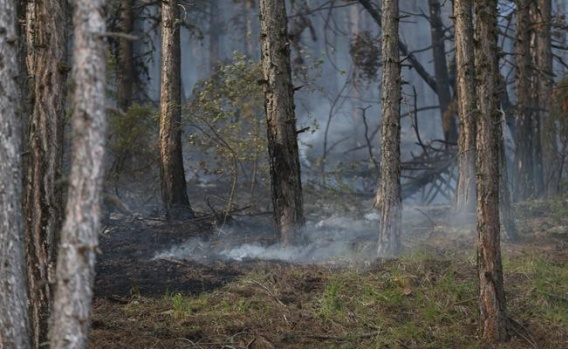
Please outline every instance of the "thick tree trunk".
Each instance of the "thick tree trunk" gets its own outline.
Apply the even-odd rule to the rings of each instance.
[[[531,31],[530,8],[532,0],[517,0],[517,29],[516,52],[517,74],[516,80],[517,98],[516,141],[514,187],[515,201],[525,200],[535,194],[534,161],[533,153],[535,148],[535,116],[536,106],[532,89],[534,85],[534,68],[530,49],[531,43]]]
[[[476,200],[475,168],[476,128],[475,124],[477,108],[475,95],[473,37],[472,0],[454,0],[455,36],[457,75],[456,82],[458,101],[459,128],[458,139],[458,178],[455,203],[456,211],[460,213],[470,213],[474,212]]]
[[[497,25],[497,0],[477,0],[475,4],[475,59],[478,103],[480,113],[477,125],[477,205],[478,259],[480,323],[483,341],[493,343],[508,340],[507,328],[508,322],[507,318],[500,248],[499,182],[500,171],[501,121],[498,98],[498,80],[499,70],[498,66]]]
[[[286,10],[284,1],[276,0],[259,0],[261,43],[261,58],[264,82],[265,108],[267,122],[268,144],[274,217],[284,245],[292,245],[296,240],[298,231],[304,224],[302,187],[301,183],[299,158],[290,61],[290,44],[288,38]]]
[[[400,114],[401,82],[398,38],[399,20],[398,0],[382,0],[382,22],[383,26],[382,37],[382,88],[381,105],[382,117],[381,140],[381,168],[380,181],[375,204],[381,211],[381,218],[379,230],[378,256],[383,257],[392,257],[398,255],[401,250],[401,214],[402,206],[401,201],[400,170]]]
[[[132,40],[125,38],[120,38],[118,45],[117,70],[116,95],[118,108],[123,111],[127,111],[133,100],[133,95],[135,74],[133,52],[133,45]],[[133,0],[120,0],[120,14],[121,20],[120,29],[123,34],[132,34],[134,23]]]
[[[443,125],[444,139],[448,144],[457,144],[458,131],[454,113],[448,110],[452,99],[450,88],[451,84],[448,75],[448,70],[445,47],[445,40],[444,29],[441,17],[440,0],[428,0],[429,5],[430,23],[434,66],[438,98]]]
[[[160,115],[160,143],[161,165],[161,188],[166,217],[170,219],[179,219],[190,218],[194,216],[188,199],[183,160],[181,137],[181,71],[180,26],[178,22],[179,14],[179,7],[176,0],[167,0],[162,2],[162,51],[161,74]]]
[[[65,220],[62,231],[56,271],[56,287],[51,318],[50,342],[51,348],[86,348],[89,331],[93,291],[95,259],[98,241],[97,236],[100,225],[100,206],[102,186],[105,131],[105,82],[106,51],[102,35],[105,31],[104,0],[77,0],[75,4],[73,17],[74,29],[74,59],[72,76],[74,81],[73,104],[72,110],[73,152]]]
[[[26,241],[26,250],[33,347],[38,348],[47,341],[50,306],[53,297],[52,290],[56,259],[58,236],[63,218],[62,187],[60,181],[62,176],[63,130],[65,114],[66,81],[67,73],[67,2],[59,0],[35,0],[28,3],[26,16],[27,38],[28,54],[28,70],[30,77],[32,111],[29,122],[29,146],[24,201]]]
[[[26,349],[31,348],[30,333],[27,310],[28,297],[25,284],[26,276],[24,254],[24,234],[21,210],[22,196],[21,184],[22,174],[21,158],[20,117],[17,113],[20,107],[21,97],[17,82],[19,76],[18,49],[18,37],[16,25],[17,20],[15,2],[8,0],[0,0],[0,77],[0,128],[0,242],[0,319],[0,348],[17,348]]]

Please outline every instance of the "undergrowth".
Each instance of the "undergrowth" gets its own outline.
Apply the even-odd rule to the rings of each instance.
[[[138,296],[120,310],[123,314],[154,334],[163,334],[165,322],[169,338],[184,338],[188,348],[232,346],[236,348],[245,348],[249,342],[260,338],[278,348],[477,348],[479,344],[476,271],[468,257],[430,258],[421,253],[417,255],[375,265],[363,271],[353,268],[341,270],[320,266],[279,265],[274,268],[253,270],[236,281],[214,292],[197,295],[167,294],[161,299],[146,298]],[[568,340],[568,261],[552,260],[538,253],[505,254],[504,264],[506,286],[513,339],[501,348],[564,348]]]

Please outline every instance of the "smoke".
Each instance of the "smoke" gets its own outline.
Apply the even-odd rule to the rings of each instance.
[[[154,259],[179,259],[207,263],[216,261],[277,260],[295,263],[354,262],[370,260],[376,256],[377,222],[377,215],[369,212],[364,219],[356,220],[352,218],[337,216],[332,216],[316,222],[309,222],[304,229],[302,236],[305,243],[297,246],[287,247],[277,243],[270,243],[275,237],[274,231],[269,228],[263,230],[253,229],[244,221],[235,226],[216,231],[214,235],[208,239],[198,238],[191,238],[181,244],[159,252],[155,255]]]

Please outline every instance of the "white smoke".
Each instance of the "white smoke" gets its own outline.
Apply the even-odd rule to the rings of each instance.
[[[258,231],[252,232],[245,225],[241,225],[217,231],[215,235],[207,240],[202,238],[192,238],[181,244],[159,252],[155,255],[154,259],[171,259],[188,260],[206,263],[221,260],[241,261],[246,260],[278,260],[296,263],[353,262],[369,260],[375,256],[378,225],[375,214],[366,214],[364,219],[356,220],[352,218],[334,216],[315,222],[308,222],[303,233],[303,239],[305,243],[298,246],[286,247],[280,244],[272,244],[262,243],[270,236],[275,236],[269,231]]]

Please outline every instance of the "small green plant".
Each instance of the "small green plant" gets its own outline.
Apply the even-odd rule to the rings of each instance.
[[[325,319],[328,318],[332,318],[345,311],[345,304],[343,300],[343,283],[338,279],[334,278],[329,280],[321,297],[318,303],[319,308],[317,312],[319,316]]]
[[[184,318],[189,316],[192,314],[192,310],[190,298],[184,296],[179,293],[169,296],[171,303],[172,311],[174,318]]]

